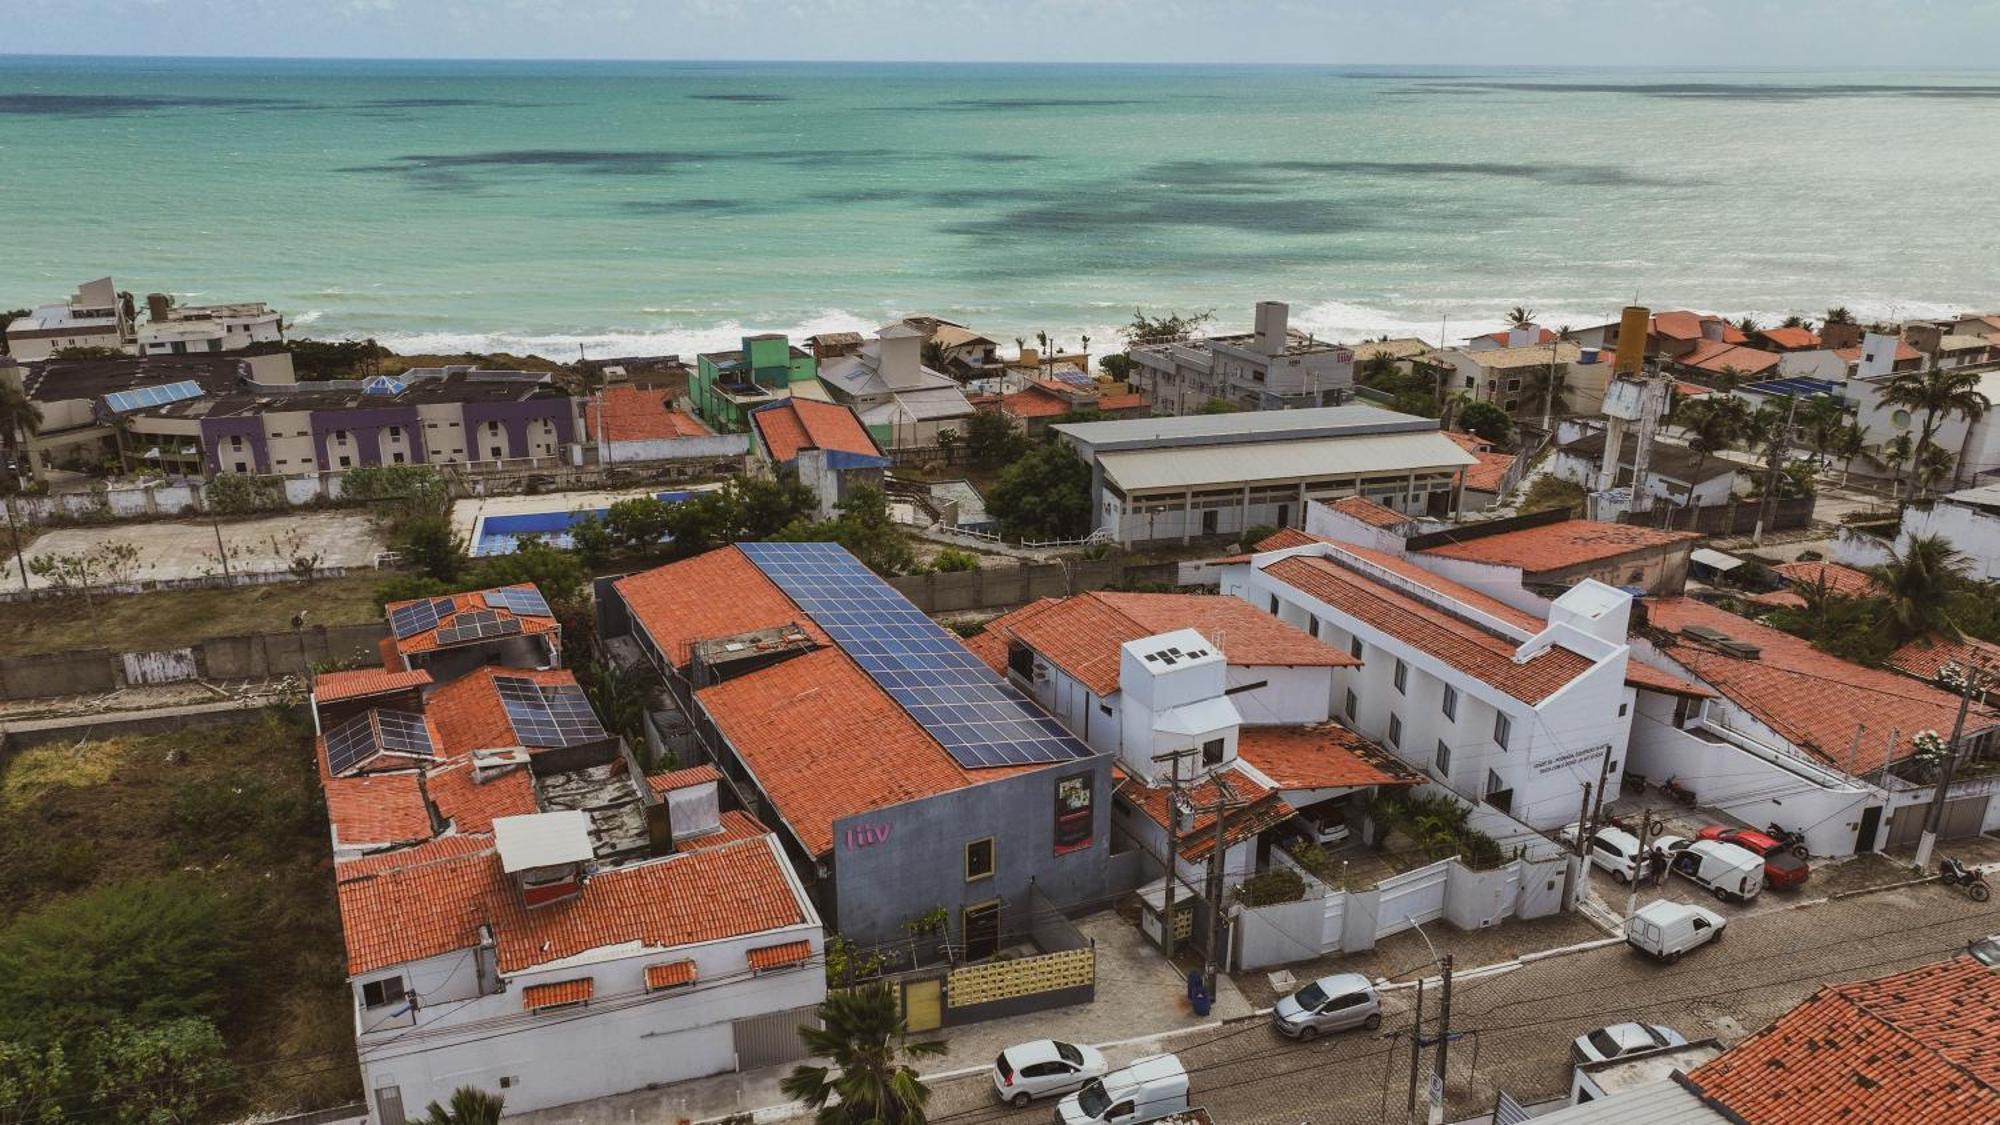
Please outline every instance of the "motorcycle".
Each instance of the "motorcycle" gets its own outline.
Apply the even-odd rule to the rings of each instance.
[[[1810,853],[1802,832],[1783,828],[1773,822],[1767,826],[1766,833],[1782,847],[1788,849],[1797,857],[1802,859],[1809,858]]]
[[[1696,795],[1692,789],[1679,783],[1676,778],[1671,777],[1660,783],[1660,789],[1668,797],[1684,805],[1693,806],[1696,802]]]
[[[1969,868],[1956,858],[1945,858],[1939,865],[1939,880],[1947,885],[1962,887],[1975,902],[1984,903],[1990,898],[1990,890],[1985,875],[1976,869]]]

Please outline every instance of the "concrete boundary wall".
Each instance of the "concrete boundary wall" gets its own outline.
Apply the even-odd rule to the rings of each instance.
[[[388,633],[385,624],[373,622],[346,626],[317,626],[296,632],[268,633],[213,638],[167,653],[126,653],[97,649],[0,658],[0,699],[23,699],[103,693],[130,686],[191,680],[250,680],[309,673],[317,665],[379,661],[378,643]]]
[[[1109,586],[1136,583],[1159,583],[1170,587],[1178,581],[1176,564],[1127,565],[1114,561],[1082,562],[1059,561],[958,572],[938,572],[892,578],[887,581],[926,614],[978,610],[1022,605],[1046,597],[1064,597]]]

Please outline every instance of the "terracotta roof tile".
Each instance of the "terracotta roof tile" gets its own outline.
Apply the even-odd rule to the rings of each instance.
[[[810,943],[804,939],[770,946],[754,948],[747,951],[746,959],[753,970],[764,971],[796,965],[807,961],[812,955]]]
[[[1126,642],[1181,628],[1194,628],[1222,651],[1230,666],[1354,667],[1360,662],[1234,597],[1193,594],[1151,594],[1094,592],[1063,599],[1045,599],[988,622],[974,653],[1004,675],[1007,639],[1018,639],[1104,698],[1119,689],[1120,646]]]
[[[1759,1032],[1689,1073],[1702,1094],[1752,1125],[1822,1125],[1828,1123],[2000,1122],[2000,1036],[1995,1035],[1996,1012],[2000,1012],[2000,974],[1963,955],[1876,980],[1827,986]]]
[[[845,452],[866,456],[881,456],[881,449],[849,406],[794,397],[756,409],[750,416],[773,460],[781,464],[791,462],[804,448]]]
[[[540,684],[576,685],[574,674],[566,669],[519,669],[488,665],[476,669],[430,692],[424,708],[439,739],[438,754],[442,758],[466,754],[474,750],[511,747],[522,745],[501,702],[494,678],[498,676],[528,679]]]
[[[614,584],[640,626],[677,668],[688,663],[692,642],[796,623],[822,645],[832,642],[790,599],[735,547],[727,547],[620,579]]]
[[[1406,516],[1374,501],[1358,496],[1344,496],[1327,505],[1333,510],[1349,516],[1375,527],[1386,529],[1398,527],[1411,521],[1412,517]]]
[[[565,981],[535,984],[527,986],[521,990],[522,1009],[531,1011],[585,1002],[594,995],[594,978],[586,977]]]
[[[438,634],[448,628],[459,614],[469,611],[490,611],[503,620],[518,620],[523,635],[541,635],[558,633],[560,626],[553,616],[518,614],[509,609],[487,606],[480,596],[487,591],[473,591],[449,595],[445,598],[452,603],[449,610],[441,614],[438,625],[402,638],[392,636],[385,638],[384,645],[393,644],[395,651],[405,654],[414,654],[458,645],[439,646]],[[397,609],[418,601],[438,600],[429,598],[391,602],[384,605],[385,620]],[[523,583],[508,587],[495,587],[538,591],[532,583]]]
[[[337,865],[339,900],[352,975],[468,948],[479,942],[479,925],[491,924],[497,937],[499,971],[510,974],[608,945],[630,943],[665,949],[801,924],[805,918],[769,836],[715,848],[679,852],[669,857],[597,872],[578,896],[530,910],[502,871],[488,836],[445,838],[479,842],[443,849],[434,844],[365,861]]]
[[[737,842],[741,840],[765,835],[770,830],[750,814],[741,810],[727,810],[720,815],[721,830],[700,835],[680,838],[675,841],[676,848],[682,850],[695,850],[718,847]]]
[[[1479,464],[1465,468],[1464,487],[1475,491],[1498,492],[1505,477],[1517,460],[1517,455],[1487,451],[1477,451],[1473,454],[1478,460]]]
[[[1224,772],[1230,795],[1246,804],[1227,813],[1223,828],[1224,847],[1243,841],[1294,815],[1294,811],[1276,794],[1235,768]],[[1168,785],[1149,786],[1129,777],[1117,785],[1116,793],[1162,827],[1168,826],[1171,789]],[[1216,820],[1214,813],[1200,812],[1184,828],[1180,853],[1183,859],[1198,863],[1214,849]],[[1183,791],[1195,806],[1214,805],[1223,793],[1211,779],[1183,786]]]
[[[685,986],[695,982],[697,974],[696,962],[692,958],[646,966],[645,972],[645,986],[649,992]]]
[[[1717,374],[1731,369],[1752,376],[1760,376],[1776,367],[1780,359],[1778,354],[1729,342],[1702,340],[1689,352],[1674,359],[1677,364]]]
[[[1525,576],[1558,570],[1581,563],[1613,559],[1630,553],[1692,543],[1702,537],[1694,532],[1661,530],[1635,525],[1575,519],[1427,548],[1423,553],[1442,557],[1520,567]]]
[[[1872,596],[1879,591],[1879,585],[1872,575],[1860,570],[1835,563],[1811,561],[1793,561],[1773,567],[1773,572],[1788,582],[1792,588],[1824,585],[1829,594],[1840,597],[1863,598]],[[1749,599],[1753,603],[1774,606],[1802,606],[1805,599],[1794,589],[1783,589],[1756,595]]]
[[[1050,766],[1040,765],[966,770],[838,648],[825,648],[790,659],[779,665],[704,688],[694,698],[745,763],[783,821],[814,856],[833,848],[833,822],[846,816]]]
[[[1239,732],[1238,757],[1286,790],[1387,785],[1416,785],[1426,779],[1358,734],[1336,723],[1289,727],[1245,726]]]
[[[515,768],[485,782],[475,781],[471,757],[467,756],[432,769],[427,778],[428,794],[440,813],[460,833],[490,833],[495,817],[533,814],[539,810],[532,779],[527,768]]]
[[[1795,745],[1849,772],[1867,772],[1883,759],[1880,749],[1870,751],[1867,762],[1849,761],[1857,723],[1866,722],[1870,744],[1880,746],[1877,732],[1893,729],[1902,732],[1889,760],[1901,760],[1913,752],[1913,735],[1926,729],[1949,732],[1956,717],[1957,697],[1887,670],[1863,667],[1819,651],[1807,641],[1684,596],[1643,602],[1649,625],[1678,636],[1661,651]],[[1705,645],[1685,634],[1690,626],[1705,626],[1761,650],[1757,659],[1745,659]],[[2000,715],[1976,705],[1968,720],[1968,735],[2000,722]]]
[[[433,682],[430,673],[425,670],[394,672],[379,669],[366,668],[354,670],[325,672],[315,676],[312,690],[316,703],[323,704],[420,688]]]
[[[1279,559],[1264,570],[1268,575],[1347,614],[1361,620],[1525,703],[1538,704],[1594,666],[1590,659],[1558,645],[1547,648],[1522,664],[1512,659],[1521,642],[1504,639],[1324,557],[1300,555]]]
[[[1747,343],[1747,338],[1741,330],[1723,318],[1710,316],[1687,310],[1671,310],[1657,313],[1652,317],[1650,328],[1653,334],[1675,339],[1703,339],[1702,321],[1721,321],[1723,342],[1736,344]]]
[[[1904,363],[1924,359],[1923,353],[1904,341],[1898,339],[1893,363]],[[1858,362],[1862,357],[1864,349],[1860,344],[1845,348],[1835,349],[1834,354],[1850,365]]]
[[[1001,408],[1006,413],[1018,418],[1033,418],[1054,417],[1091,406],[1072,404],[1061,397],[1031,383],[1026,389],[1006,394],[1002,398]]]
[[[1818,348],[1820,344],[1819,336],[1809,329],[1801,327],[1778,327],[1764,330],[1760,334],[1770,345],[1787,350],[1801,350]]]
[[[721,775],[714,765],[705,763],[646,777],[647,783],[654,793],[663,794],[672,790],[708,783],[719,782]]]
[[[659,390],[646,390],[627,385],[606,387],[596,400],[587,404],[585,410],[586,433],[591,439],[615,442],[712,436],[714,432],[693,416],[674,408],[670,396]]]
[[[2000,646],[1971,636],[1965,636],[1956,640],[1940,637],[1933,637],[1910,642],[1897,649],[1887,660],[1888,665],[1896,670],[1923,680],[1933,680],[1948,666],[1964,669],[1974,667],[2000,672]]]
[[[335,778],[323,777],[328,814],[337,846],[348,847],[412,843],[430,839],[434,831],[419,772],[412,771]]]
[[[1210,565],[1225,565],[1250,562],[1255,553],[1284,549],[1316,543],[1333,541],[1298,529],[1284,528],[1253,545],[1252,552],[1213,560]]]
[[[1718,694],[1709,688],[1647,664],[1634,657],[1628,659],[1625,682],[1629,686],[1663,693],[1696,698],[1713,698]]]

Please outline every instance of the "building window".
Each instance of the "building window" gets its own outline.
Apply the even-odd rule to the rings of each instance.
[[[345,444],[348,439],[346,430],[336,430],[334,433],[334,438],[336,442]]]
[[[1388,731],[1388,739],[1392,746],[1400,746],[1400,740],[1402,729],[1401,716],[1391,713]]]
[[[1448,720],[1455,722],[1458,699],[1456,688],[1448,684],[1444,686],[1441,704],[1441,710]]]
[[[405,462],[405,454],[399,451],[392,454],[392,463],[401,464]]]
[[[994,876],[996,859],[994,838],[989,837],[973,841],[965,845],[965,881],[972,882],[986,879]]]
[[[1034,658],[1033,651],[1025,645],[1016,643],[1009,646],[1008,653],[1008,666],[1010,671],[1026,680],[1032,680],[1034,676]]]
[[[1624,717],[1628,714],[1629,704],[1621,703],[1618,712],[1619,717]]]
[[[387,428],[389,438],[394,439],[400,439],[402,435],[400,426],[396,426],[392,425]]]
[[[496,435],[500,432],[500,428],[497,422],[488,422],[488,433],[491,435]]]
[[[1219,766],[1224,760],[1226,740],[1222,738],[1207,740],[1202,746],[1202,758],[1204,767],[1212,767]]]
[[[1107,716],[1113,714],[1113,709],[1107,704],[1100,703],[1098,706],[1101,713]]]
[[[1309,636],[1317,639],[1320,635],[1320,620],[1315,616],[1309,617],[1307,629]]]
[[[1358,708],[1358,702],[1356,694],[1352,689],[1348,689],[1345,694],[1345,713],[1350,721],[1356,720]]]
[[[1451,764],[1451,754],[1450,749],[1445,742],[1439,740],[1436,745],[1434,757],[1434,766],[1440,778],[1449,777]]]
[[[1279,598],[1275,594],[1269,597],[1268,608],[1269,613],[1275,616],[1279,614],[1280,610]]]
[[[1494,742],[1503,750],[1509,749],[1509,743],[1511,735],[1511,722],[1505,714],[1496,713],[1493,731]]]
[[[367,982],[362,985],[363,1002],[365,1007],[372,1009],[402,1004],[406,994],[405,982],[401,975]]]
[[[232,450],[240,451],[243,446],[243,438],[239,435],[232,435],[231,440],[232,446]]]
[[[343,468],[351,467],[351,457],[344,455],[339,457],[339,466]]]
[[[1399,658],[1395,664],[1393,675],[1394,685],[1399,694],[1406,694],[1407,684],[1407,665]]]
[[[502,448],[499,446],[492,446],[490,449],[490,456],[497,460],[503,458]]]
[[[1358,660],[1362,659],[1364,646],[1362,640],[1357,636],[1352,636],[1349,647],[1351,656]]]

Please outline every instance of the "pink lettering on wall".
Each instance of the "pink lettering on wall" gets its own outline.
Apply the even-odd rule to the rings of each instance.
[[[843,840],[849,851],[871,846],[885,842],[890,836],[892,825],[887,824],[851,826],[843,831]]]

